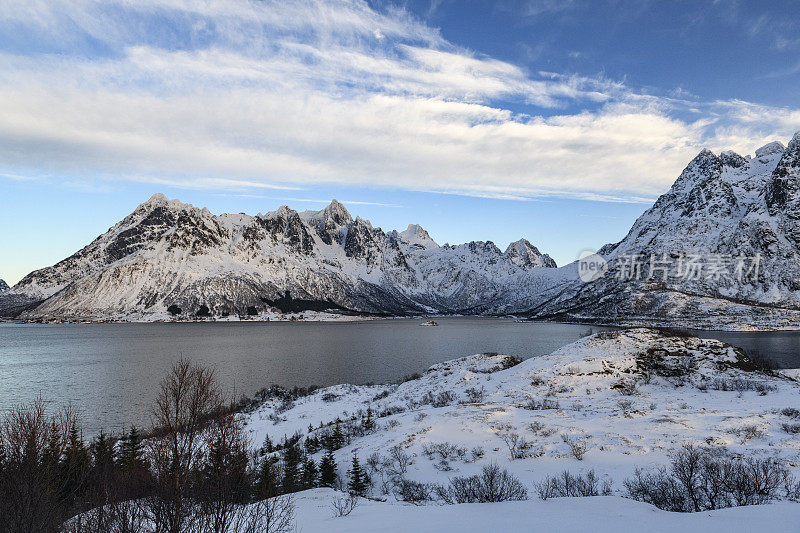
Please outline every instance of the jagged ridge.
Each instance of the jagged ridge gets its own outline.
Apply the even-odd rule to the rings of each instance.
[[[385,232],[359,217],[353,218],[343,205],[335,200],[323,210],[298,212],[285,206],[273,212],[254,216],[227,214],[219,215],[157,194],[89,245],[53,266],[30,273],[0,299],[4,313],[30,319],[76,317],[148,319],[166,315],[169,308],[184,315],[210,314],[215,315],[255,313],[271,308],[292,311],[334,309],[383,314],[484,312],[500,301],[510,285],[536,267],[555,267],[554,261],[524,239],[512,244],[502,253],[492,242],[472,242],[460,246],[439,246],[421,226],[411,225],[404,232]]]

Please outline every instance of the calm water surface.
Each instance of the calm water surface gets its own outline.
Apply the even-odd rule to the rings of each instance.
[[[87,430],[93,434],[101,428],[114,431],[131,424],[148,425],[148,411],[160,381],[174,361],[183,356],[214,367],[227,390],[249,395],[270,384],[307,386],[391,381],[449,359],[493,350],[523,358],[544,355],[585,335],[589,326],[552,323],[520,323],[507,319],[442,318],[439,327],[420,327],[421,320],[386,320],[355,322],[227,323],[40,325],[0,324],[0,410],[40,396],[54,404],[72,402],[81,409]],[[787,367],[800,367],[800,333],[742,333],[702,332],[706,336],[718,337],[769,356]]]

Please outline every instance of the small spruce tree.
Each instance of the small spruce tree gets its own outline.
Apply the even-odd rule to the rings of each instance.
[[[336,483],[338,475],[337,472],[337,467],[334,456],[332,451],[329,450],[322,459],[319,467],[320,473],[319,480],[320,486],[327,487],[334,487]]]
[[[318,481],[319,471],[315,462],[310,456],[307,456],[302,464],[301,483],[303,488],[306,489],[314,488],[318,486]]]
[[[348,488],[349,492],[357,496],[365,496],[367,488],[366,478],[365,473],[361,467],[356,454],[354,453],[350,470],[348,472],[349,477]]]

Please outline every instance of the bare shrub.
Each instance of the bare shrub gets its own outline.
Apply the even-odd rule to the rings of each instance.
[[[560,409],[559,401],[552,400],[545,398],[538,402],[536,399],[531,399],[520,407],[524,409],[533,410],[541,410]]]
[[[332,497],[331,506],[334,512],[334,517],[342,517],[347,516],[359,505],[358,497],[352,494],[338,493]]]
[[[238,507],[234,517],[232,530],[238,533],[287,533],[294,530],[294,504],[290,495],[281,495],[272,498],[266,499],[244,506]]]
[[[568,445],[573,456],[579,461],[583,459],[590,446],[587,440],[583,439],[578,439],[569,437],[568,435],[562,434],[562,440]]]
[[[401,446],[395,445],[390,448],[388,459],[384,459],[384,463],[387,468],[398,475],[402,475],[406,473],[409,465],[412,463],[412,459],[410,455],[405,452]]]
[[[791,424],[789,423],[783,423],[782,422],[781,427],[786,433],[793,434],[800,434],[800,423]]]
[[[504,442],[509,450],[510,454],[512,460],[525,458],[528,448],[530,448],[531,444],[517,433],[516,432],[504,433],[497,434]]]
[[[758,425],[754,424],[749,424],[728,430],[729,433],[737,435],[740,439],[742,444],[744,444],[748,441],[754,438],[758,438],[764,436],[765,432]]]
[[[466,395],[469,402],[474,403],[478,403],[482,402],[485,396],[485,389],[482,385],[480,388],[472,387],[465,390]]]
[[[478,460],[484,456],[485,452],[484,448],[480,446],[476,446],[471,449],[470,454],[470,462],[474,462]]]
[[[632,400],[627,399],[623,399],[623,400],[616,401],[618,406],[621,410],[626,411],[630,410],[633,404]]]
[[[627,378],[622,378],[610,387],[611,389],[618,390],[620,394],[629,396],[637,394],[637,382],[635,379]]]
[[[565,470],[558,476],[549,476],[543,481],[537,485],[537,490],[539,497],[543,500],[555,497],[586,497],[612,494],[611,482],[606,481],[601,483],[594,470],[590,470],[585,476],[577,475],[572,475],[569,471]]]
[[[795,408],[785,408],[780,411],[781,415],[791,418],[800,418],[800,410],[799,410]]]
[[[395,494],[399,500],[411,503],[415,505],[421,505],[431,501],[437,496],[437,489],[436,485],[414,481],[403,478],[399,478],[395,484]]]
[[[723,451],[704,449],[687,445],[674,454],[669,469],[662,468],[650,473],[637,469],[633,477],[624,481],[630,498],[649,503],[664,510],[680,512],[695,512],[735,506],[764,504],[780,498],[800,494],[800,484],[796,483],[788,468],[772,459],[749,459],[733,457]]]
[[[755,391],[764,396],[769,392],[777,390],[775,386],[764,382],[739,378],[715,378],[708,383],[708,388],[713,390],[742,392],[747,391]]]
[[[448,460],[456,458],[463,459],[466,455],[467,451],[466,448],[455,445],[448,442],[440,442],[436,443],[427,443],[423,445],[423,452],[428,458],[432,460],[437,458],[443,460]]]
[[[522,500],[527,499],[527,491],[523,484],[514,476],[494,463],[483,467],[482,474],[465,477],[454,477],[451,481],[447,492],[449,499],[457,503],[493,502],[512,500]]]

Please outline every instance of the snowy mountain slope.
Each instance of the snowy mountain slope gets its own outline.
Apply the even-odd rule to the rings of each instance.
[[[7,290],[9,287],[5,281],[1,279],[0,280],[0,292]]]
[[[609,263],[609,273],[588,285],[575,281],[568,289],[552,294],[532,308],[534,316],[562,316],[624,320],[694,322],[698,319],[730,325],[790,326],[800,324],[800,188],[800,136],[798,132],[787,147],[775,142],[760,148],[753,157],[745,158],[729,151],[716,155],[705,149],[692,160],[668,192],[661,196],[633,225],[627,236],[619,243],[604,246],[599,252]]]
[[[772,458],[800,474],[800,436],[783,428],[795,422],[791,408],[800,402],[800,373],[796,370],[766,373],[756,370],[743,351],[719,341],[669,335],[655,330],[635,329],[606,332],[585,338],[545,356],[520,361],[498,354],[475,355],[434,365],[419,378],[401,384],[369,386],[340,385],[321,389],[291,402],[271,398],[245,417],[253,445],[258,448],[268,435],[274,444],[295,433],[320,438],[335,427],[338,419],[345,434],[351,419],[356,426],[369,408],[375,424],[369,431],[355,431],[335,456],[343,476],[354,452],[364,462],[374,454],[391,462],[397,448],[408,458],[402,476],[413,481],[446,484],[452,477],[478,474],[485,465],[496,463],[519,478],[535,499],[534,484],[566,469],[575,474],[593,469],[619,495],[625,493],[622,481],[639,468],[654,468],[668,463],[671,453],[688,443],[746,457]],[[398,505],[392,492],[385,493],[383,461],[373,461],[371,496],[389,499],[385,505]],[[571,451],[573,443],[586,447],[580,459]],[[792,517],[800,517],[800,505],[792,505]],[[446,455],[434,451],[448,444]],[[347,522],[357,531],[357,520]],[[314,455],[318,462],[325,450]]]
[[[323,210],[299,213],[285,206],[264,215],[225,214],[216,216],[208,211],[157,194],[79,252],[52,266],[31,273],[0,298],[0,310],[24,318],[123,318],[141,320],[167,317],[169,307],[183,316],[257,313],[273,308],[292,310],[336,308],[368,313],[389,314],[469,312],[488,309],[500,301],[512,282],[541,267],[552,267],[556,264],[524,239],[511,245],[505,254],[490,242],[474,242],[462,245],[439,247],[421,227],[412,225],[404,231],[386,233],[360,218],[353,219],[344,206],[335,200]]]

